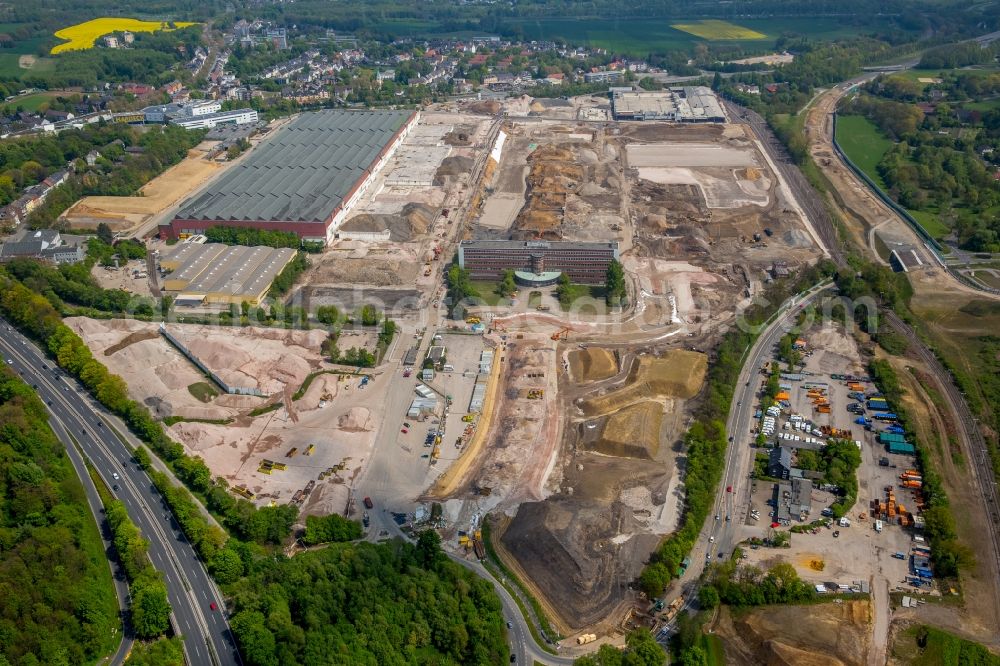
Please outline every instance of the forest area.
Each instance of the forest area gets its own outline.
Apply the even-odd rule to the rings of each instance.
[[[929,215],[963,249],[978,252],[1000,252],[1000,183],[994,175],[1000,168],[1000,106],[983,110],[977,106],[980,101],[1000,97],[1000,72],[985,70],[954,70],[934,75],[932,84],[899,75],[881,77],[865,86],[863,92],[843,104],[838,113],[866,117],[893,143],[877,163],[876,169],[890,196],[903,207]]]
[[[440,538],[433,530],[420,533],[415,545],[398,540],[377,544],[363,542],[337,544],[290,559],[257,561],[248,576],[229,587],[233,607],[232,628],[241,645],[245,662],[251,666],[277,666],[283,664],[349,664],[353,666],[412,663],[437,664],[508,664],[502,607],[489,582],[449,560],[440,549]]]
[[[0,643],[2,663],[68,665],[90,663],[115,648],[114,632],[121,627],[110,571],[94,517],[89,510],[81,484],[60,442],[48,426],[46,408],[31,388],[5,366],[0,369]]]

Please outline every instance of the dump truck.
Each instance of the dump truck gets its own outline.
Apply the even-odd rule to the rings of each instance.
[[[904,480],[901,485],[906,488],[910,488],[915,489],[922,488],[922,481],[914,480]]]
[[[576,641],[578,645],[582,645],[590,643],[596,641],[597,637],[596,634],[588,633],[590,634],[583,634],[577,637]]]
[[[284,455],[288,458],[294,457],[297,453],[298,450],[297,447],[293,447]]]
[[[310,444],[304,453],[304,455],[308,456],[312,455],[315,449],[315,444]]]

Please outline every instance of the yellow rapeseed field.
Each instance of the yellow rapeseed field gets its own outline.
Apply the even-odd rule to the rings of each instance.
[[[55,32],[54,36],[68,41],[52,48],[50,53],[55,54],[67,51],[88,49],[93,47],[97,39],[110,33],[127,31],[132,32],[152,32],[160,30],[171,30],[166,22],[146,21],[128,18],[122,18],[105,17],[95,19],[68,27]],[[195,24],[190,22],[177,22],[173,25],[179,28],[187,27]]]
[[[685,24],[671,24],[672,28],[697,36],[710,41],[729,40],[748,40],[765,39],[766,35],[750,29],[723,20],[702,20]]]

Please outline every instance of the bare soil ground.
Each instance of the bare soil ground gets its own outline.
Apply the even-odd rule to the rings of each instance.
[[[193,383],[204,380],[203,374],[156,332],[157,324],[131,320],[95,320],[76,317],[65,320],[84,340],[93,353],[101,358],[111,371],[125,379],[133,398],[145,403],[159,417],[180,416],[187,418],[218,419],[236,418],[240,413],[263,404],[264,399],[251,396],[221,395],[207,405],[197,400],[186,388]],[[171,325],[170,331],[180,339],[208,366],[233,385],[255,387],[270,395],[282,391],[286,385],[296,391],[308,374],[322,365],[319,347],[326,336],[325,331],[292,331],[279,329],[233,328],[181,325]]]
[[[722,607],[711,626],[711,631],[722,640],[725,652],[725,663],[752,666],[767,664],[771,666],[845,666],[865,663],[868,647],[868,636],[871,619],[870,604],[866,601],[850,601],[838,604],[832,603],[803,606],[773,606],[755,609],[735,616],[728,608]]]
[[[598,435],[592,438],[588,437],[588,432],[598,432],[597,424],[587,424],[582,427],[581,446],[587,450],[611,456],[650,459],[656,458],[660,443],[659,438],[664,409],[664,405],[656,401],[648,400],[635,403],[617,411],[605,420]]]
[[[342,512],[347,504],[347,483],[370,455],[376,424],[381,421],[389,379],[376,374],[363,391],[359,389],[360,377],[335,374],[317,374],[304,395],[292,403],[291,414],[285,406],[253,418],[250,411],[268,402],[263,398],[222,394],[203,404],[188,391],[189,385],[206,380],[201,372],[156,332],[156,325],[130,320],[98,320],[71,318],[65,320],[112,371],[125,379],[131,396],[149,406],[157,416],[228,421],[227,425],[181,420],[166,429],[190,453],[203,457],[215,476],[225,477],[231,486],[243,485],[256,494],[257,502],[288,502],[311,481],[317,482],[312,494],[303,500],[305,512],[323,513]],[[169,327],[205,364],[234,384],[252,384],[271,394],[298,390],[309,373],[321,369],[335,369],[320,359],[319,346],[327,332],[248,328],[225,328],[174,324]],[[375,334],[343,335],[342,345],[373,346]],[[262,459],[286,463],[287,469],[266,474],[258,470]],[[311,454],[306,455],[309,445],[315,445]]]
[[[190,151],[185,159],[148,183],[139,190],[140,196],[127,197],[99,196],[84,197],[62,215],[61,219],[74,229],[95,229],[99,223],[106,223],[115,231],[124,232],[142,225],[153,216],[165,211],[203,185],[206,180],[214,176],[226,164],[205,159],[206,152],[213,143],[202,143]]]
[[[643,356],[632,364],[632,370],[608,381],[581,387],[582,392],[605,392],[604,383],[625,382],[626,387],[599,397],[602,417],[596,420],[578,419],[563,429],[563,455],[549,482],[558,491],[543,502],[522,504],[499,541],[520,570],[525,572],[564,633],[586,627],[608,630],[620,619],[619,606],[630,600],[626,584],[637,575],[661,536],[675,528],[681,499],[673,445],[683,430],[686,401],[701,389],[706,365],[704,354],[673,349],[660,358]],[[624,392],[626,400],[612,398]]]
[[[570,351],[568,355],[572,378],[576,381],[581,383],[606,379],[615,375],[618,371],[617,361],[614,354],[611,350],[595,347],[589,347],[584,349]]]
[[[398,214],[386,213],[361,213],[350,218],[340,227],[345,231],[378,232],[390,230],[390,240],[398,242],[408,242],[427,233],[436,214],[430,207],[419,203],[409,203]]]
[[[707,358],[704,354],[683,350],[673,350],[662,358],[643,356],[634,362],[625,385],[622,389],[589,399],[580,403],[580,408],[585,415],[594,416],[611,413],[644,399],[656,396],[666,396],[683,399],[688,399],[694,396],[701,388],[707,368]]]

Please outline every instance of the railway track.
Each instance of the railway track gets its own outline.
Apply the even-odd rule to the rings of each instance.
[[[1000,543],[1000,508],[997,501],[997,488],[988,446],[978,424],[978,420],[971,411],[961,392],[952,380],[951,374],[940,362],[936,356],[919,338],[910,326],[890,310],[884,310],[883,315],[890,326],[907,339],[915,353],[940,380],[945,390],[945,398],[961,429],[968,457],[972,462],[970,475],[981,497],[989,519],[987,527],[991,537],[993,572],[992,578],[996,591],[993,597],[996,615],[1000,620]]]
[[[781,176],[789,186],[816,232],[820,237],[831,259],[839,266],[846,266],[846,261],[832,217],[819,194],[806,179],[784,146],[771,131],[763,117],[753,111],[728,100],[722,100],[731,118],[739,118],[749,126],[760,143],[777,166]]]
[[[909,325],[888,308],[879,307],[884,321],[907,339],[913,352],[925,363],[930,372],[937,377],[944,388],[948,407],[960,426],[967,457],[972,461],[970,477],[986,508],[988,518],[986,526],[990,534],[994,592],[995,617],[1000,621],[1000,507],[997,500],[997,487],[987,444],[976,419],[950,373]],[[840,267],[847,267],[846,257],[841,247],[834,222],[819,194],[808,182],[794,163],[786,150],[759,114],[729,101],[723,101],[732,118],[740,118],[749,125],[788,183],[814,228],[826,247],[832,260]]]

